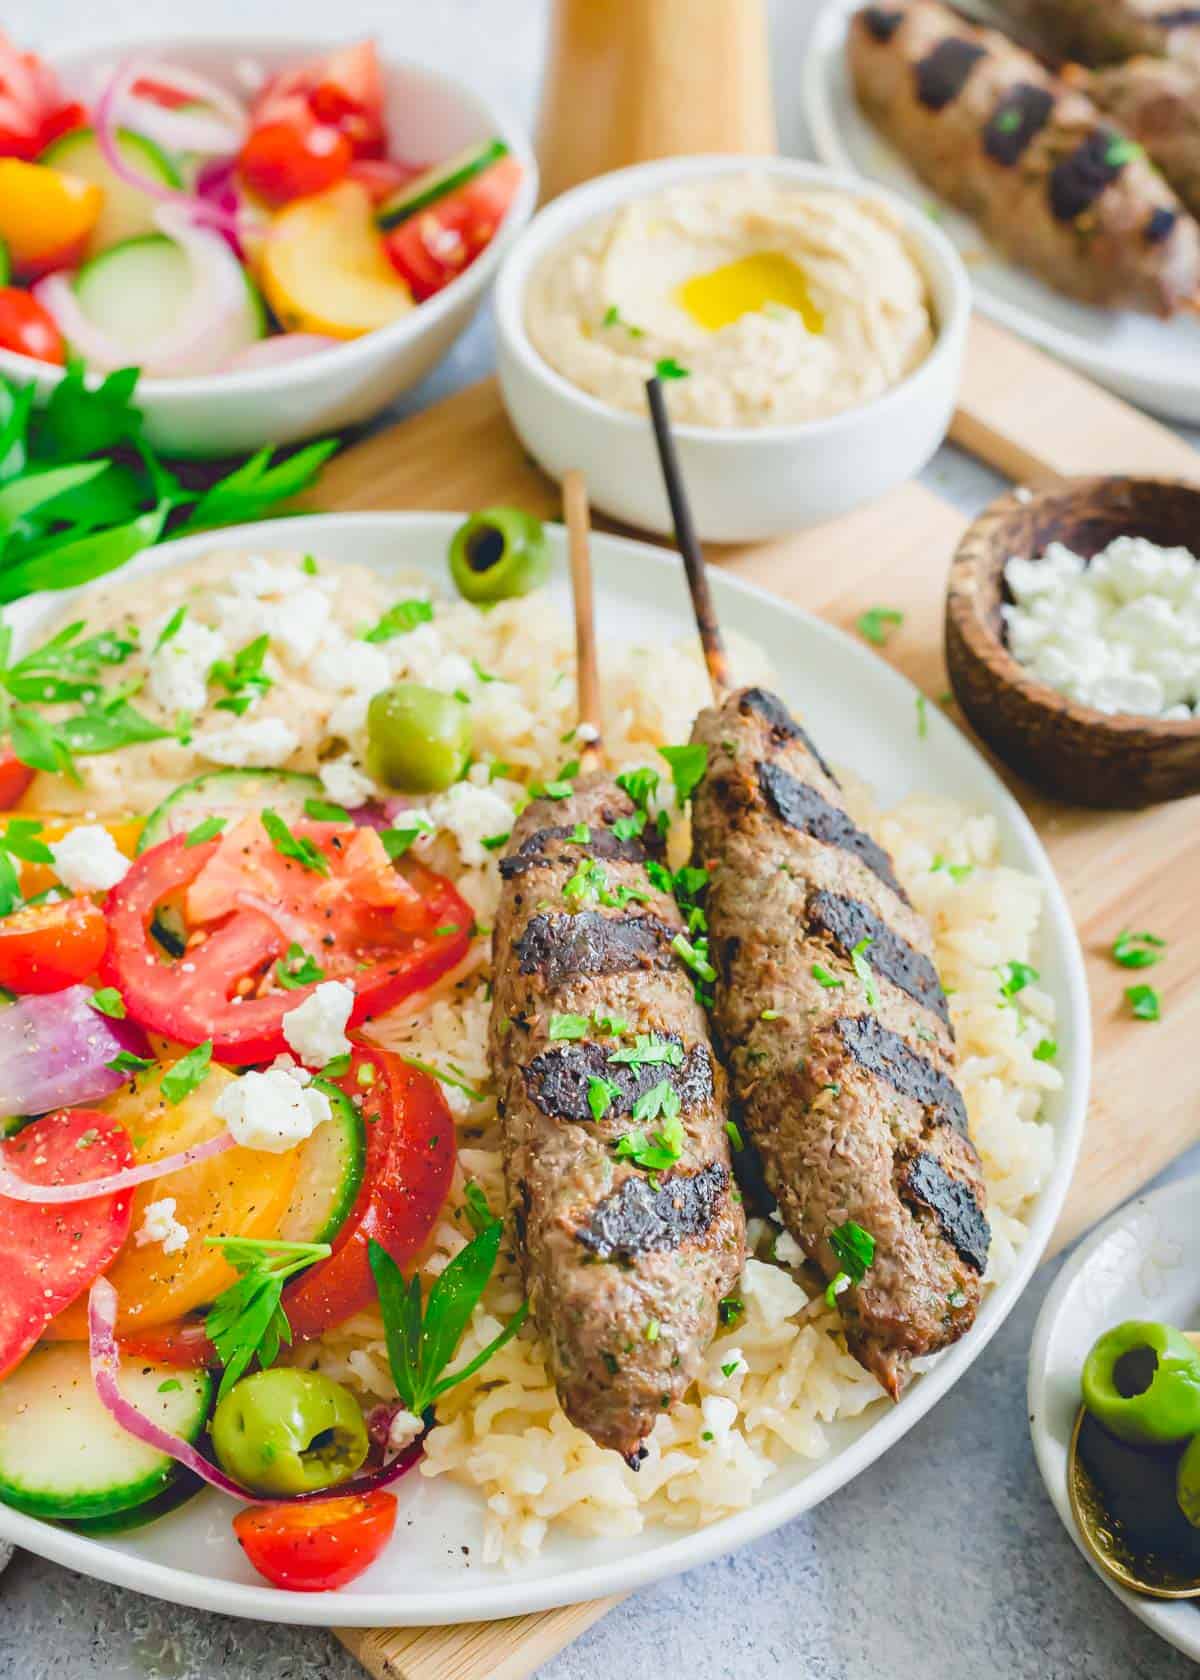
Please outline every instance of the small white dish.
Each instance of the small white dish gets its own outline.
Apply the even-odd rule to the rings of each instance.
[[[1180,423],[1200,424],[1200,317],[1188,314],[1167,322],[1129,311],[1106,310],[1085,305],[1063,296],[989,247],[969,217],[941,204],[885,138],[875,130],[857,105],[844,58],[848,20],[862,0],[827,0],[814,28],[804,64],[802,96],[804,115],[817,153],[827,164],[886,186],[928,216],[931,207],[950,240],[967,259],[975,302],[981,311],[1133,403]],[[1003,25],[1003,18],[983,0],[970,0],[968,9],[981,23]]]
[[[394,323],[304,359],[277,366],[197,377],[146,379],[136,394],[151,443],[169,455],[204,457],[253,451],[266,443],[287,444],[363,423],[430,372],[470,323],[505,253],[532,213],[537,197],[537,166],[526,137],[502,109],[461,82],[418,64],[381,55],[391,149],[397,156],[436,161],[493,136],[501,137],[522,166],[523,179],[499,233],[469,268],[442,291]],[[231,36],[142,39],[66,50],[47,55],[69,90],[83,86],[97,66],[114,66],[134,54],[199,72],[244,97],[247,90],[235,79],[238,65],[258,66],[267,75],[345,43],[308,36]],[[34,386],[44,401],[62,377],[58,369],[0,350],[0,374]]]
[[[499,379],[510,418],[530,453],[556,481],[572,466],[586,471],[592,503],[606,514],[647,531],[669,534],[671,521],[648,418],[613,408],[575,386],[550,366],[531,343],[523,320],[529,279],[545,255],[583,225],[628,201],[644,198],[672,184],[733,174],[762,173],[799,187],[885,200],[901,220],[910,248],[927,278],[938,329],[933,349],[914,372],[880,398],[827,419],[782,426],[725,428],[680,424],[673,428],[699,536],[715,542],[759,540],[838,516],[916,475],[945,437],[959,384],[969,306],[969,285],[961,261],[941,232],[904,200],[812,163],[789,159],[713,155],[662,160],[613,172],[568,192],[541,211],[515,244],[500,273],[495,296]]]
[[[1149,1627],[1196,1662],[1200,1662],[1200,1615],[1195,1602],[1156,1600],[1132,1594],[1110,1578],[1084,1550],[1070,1510],[1067,1480],[1068,1445],[1080,1400],[1080,1375],[1087,1354],[1098,1335],[1126,1319],[1161,1320],[1184,1330],[1200,1328],[1200,1177],[1193,1177],[1131,1201],[1099,1227],[1066,1264],[1045,1301],[1036,1324],[1029,1366],[1028,1409],[1035,1456],[1048,1492],[1062,1522],[1084,1556],[1116,1597]]]

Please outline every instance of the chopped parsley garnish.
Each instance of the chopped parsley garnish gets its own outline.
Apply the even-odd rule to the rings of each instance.
[[[1116,938],[1111,950],[1112,959],[1121,966],[1130,969],[1141,969],[1156,965],[1161,960],[1166,949],[1166,941],[1150,932],[1135,933],[1124,929]]]
[[[656,859],[649,859],[646,864],[646,873],[653,886],[659,890],[669,894],[673,894],[674,882],[671,871]]]
[[[269,648],[269,635],[263,634],[253,640],[235,654],[232,661],[220,660],[214,663],[209,672],[208,682],[225,688],[228,692],[227,697],[216,702],[217,708],[229,711],[240,717],[273,686],[273,680],[265,673],[264,664]]]
[[[739,1322],[745,1311],[744,1303],[742,1299],[733,1295],[729,1295],[721,1299],[718,1306],[718,1316],[722,1325],[728,1327]]]
[[[961,1288],[957,1288],[947,1296],[947,1303],[953,1310],[957,1310],[966,1305],[967,1298],[965,1293]]]
[[[275,963],[275,974],[279,984],[286,989],[297,989],[324,979],[324,972],[313,957],[297,941],[289,945],[286,956]]]
[[[824,989],[839,989],[844,987],[845,982],[832,974],[827,967],[819,962],[815,962],[812,966],[812,976]]]
[[[652,1343],[659,1339],[660,1331],[660,1325],[658,1320],[652,1319],[646,1322],[644,1329],[643,1334],[645,1340]]]
[[[760,1014],[760,1020],[767,1022],[774,1021],[780,1019],[782,1015],[782,1011],[771,1009],[763,1009]]]
[[[676,1111],[665,1118],[660,1129],[650,1137],[641,1129],[625,1134],[617,1143],[615,1152],[618,1159],[628,1159],[636,1166],[648,1172],[662,1172],[673,1166],[681,1157],[686,1139],[683,1125]],[[638,1102],[642,1103],[663,1087],[655,1087]],[[678,1106],[679,1098],[670,1086],[665,1086]],[[636,1104],[631,1117],[639,1118]]]
[[[927,705],[926,695],[918,694],[915,701],[917,724],[917,734],[920,739],[926,739],[928,732]]]
[[[1156,989],[1147,983],[1126,988],[1125,997],[1130,1005],[1132,1014],[1137,1019],[1150,1022],[1158,1022],[1161,1017],[1160,997]]]
[[[997,131],[1003,133],[1011,133],[1019,128],[1022,120],[1021,111],[1015,107],[1010,107],[999,112],[993,119]]]
[[[482,1188],[474,1179],[467,1181],[464,1187],[464,1202],[468,1219],[478,1235],[497,1223],[496,1216],[492,1213]]]
[[[95,991],[88,1001],[90,1007],[109,1018],[124,1019],[127,1013],[124,1001],[119,991],[112,986]]]
[[[159,1394],[164,1394],[182,1391],[182,1384],[178,1378],[168,1378],[161,1382],[157,1387],[156,1392]]]
[[[484,685],[488,685],[500,680],[495,674],[485,671],[480,665],[478,660],[472,656],[470,662],[477,680]]]
[[[594,1120],[599,1121],[607,1115],[612,1104],[620,1094],[620,1088],[614,1083],[598,1076],[591,1075],[588,1079],[587,1096],[589,1109]]]
[[[511,839],[511,831],[499,834],[483,837],[481,843],[485,850],[492,851],[498,851]]]
[[[677,807],[681,810],[703,777],[707,766],[707,746],[701,743],[661,747],[657,750],[670,767],[675,788]]]
[[[1056,1040],[1050,1037],[1042,1037],[1032,1052],[1034,1059],[1045,1062],[1052,1062],[1057,1055],[1059,1047]]]
[[[552,1014],[549,1023],[549,1037],[552,1041],[579,1040],[586,1037],[589,1026],[588,1018],[582,1015],[572,1014]]]
[[[304,802],[304,815],[314,821],[346,824],[353,820],[345,808],[333,802],[315,798],[307,798]]]
[[[684,1055],[680,1044],[652,1035],[638,1034],[634,1046],[619,1049],[610,1053],[607,1060],[611,1063],[628,1065],[636,1067],[664,1064],[679,1067],[683,1065]]]
[[[632,339],[638,339],[644,336],[644,329],[626,321],[621,315],[617,305],[613,304],[608,307],[603,318],[603,326],[622,326]]]
[[[637,1098],[631,1109],[631,1117],[638,1122],[651,1121],[662,1116],[669,1120],[679,1117],[681,1106],[679,1094],[666,1078],[655,1084]]]
[[[189,607],[185,604],[177,608],[168,620],[159,634],[155,642],[153,653],[156,654],[178,635],[187,617]]]
[[[1041,978],[1037,969],[1025,963],[1016,960],[1006,963],[1000,970],[1001,979],[1000,992],[1003,999],[1010,1000],[1016,996],[1029,985],[1037,982]]]
[[[683,933],[675,935],[671,943],[671,947],[690,970],[702,981],[710,983],[717,979],[717,972],[708,959],[708,942],[706,938],[699,938],[693,943]]]
[[[172,1106],[178,1105],[200,1086],[210,1072],[214,1042],[210,1039],[192,1049],[163,1074],[161,1081],[161,1093]]]
[[[865,611],[857,619],[856,626],[860,634],[873,645],[881,647],[886,645],[892,630],[901,626],[904,621],[904,613],[898,610],[877,605]]]
[[[868,937],[857,942],[850,953],[855,972],[865,989],[866,999],[869,1008],[875,1009],[879,1008],[880,996],[874,974],[866,957],[866,952],[873,941]]]
[[[735,1359],[722,1364],[720,1368],[723,1377],[729,1379],[742,1368],[742,1362]]]
[[[830,1282],[825,1292],[826,1303],[831,1307],[835,1305],[837,1296],[852,1285],[859,1284],[874,1261],[876,1244],[873,1236],[852,1220],[848,1220],[830,1232],[828,1240],[840,1267],[839,1271]]]
[[[345,1052],[331,1059],[321,1070],[321,1076],[328,1080],[336,1080],[344,1077],[349,1071],[351,1056],[349,1052]]]
[[[372,1238],[369,1245],[369,1260],[377,1287],[391,1372],[396,1389],[405,1407],[419,1417],[447,1390],[473,1375],[519,1331],[529,1308],[524,1302],[498,1335],[465,1365],[450,1375],[442,1374],[451,1361],[495,1268],[503,1235],[503,1222],[494,1219],[437,1275],[423,1304],[419,1273],[406,1282],[391,1255]]]
[[[625,792],[637,809],[644,812],[648,811],[649,800],[657,790],[661,779],[658,771],[647,767],[643,767],[618,774],[615,779],[617,786]]]
[[[217,1398],[225,1396],[256,1358],[264,1370],[274,1363],[283,1344],[291,1345],[292,1333],[282,1303],[283,1286],[293,1275],[331,1254],[330,1243],[297,1243],[236,1237],[205,1237],[206,1246],[218,1248],[229,1265],[240,1274],[236,1282],[217,1296],[206,1316],[205,1329],[225,1368]]]
[[[930,866],[930,872],[946,872],[955,883],[960,883],[972,874],[974,866],[969,864],[959,865],[947,863],[942,854],[936,854]]]
[[[646,826],[647,816],[645,812],[639,810],[628,816],[617,818],[612,825],[612,831],[616,839],[620,841],[628,841],[639,837]]]
[[[434,615],[431,603],[426,599],[413,598],[400,601],[385,611],[376,624],[364,632],[361,639],[370,643],[383,643],[414,630],[418,625],[432,622]]]
[[[420,818],[414,820],[410,818],[411,826],[404,828],[395,828],[379,831],[380,839],[390,860],[394,861],[405,854],[420,836],[434,833],[434,825],[428,819]]]
[[[620,1036],[630,1030],[630,1024],[626,1018],[618,1015],[598,1013],[594,1013],[592,1018],[596,1031],[612,1036]]]
[[[740,1152],[744,1150],[744,1139],[736,1122],[728,1119],[725,1123],[725,1129],[730,1141],[731,1148],[735,1152]]]
[[[323,854],[309,837],[294,835],[282,818],[269,806],[260,811],[261,822],[276,851],[283,857],[297,861],[307,871],[327,876],[330,872],[329,863]]]
[[[655,365],[655,377],[662,381],[668,381],[686,378],[690,376],[690,370],[680,365],[674,357],[666,357],[658,360]]]
[[[591,840],[591,831],[588,824],[582,821],[577,823],[568,837],[570,841],[579,844],[588,844]]]
[[[227,819],[214,815],[203,820],[186,833],[185,847],[193,847],[215,838],[225,829]]]
[[[309,554],[304,556],[301,563],[302,571],[309,576],[315,576],[319,575],[319,569],[317,560],[313,555]]]
[[[1111,167],[1120,167],[1142,155],[1143,149],[1139,144],[1123,135],[1113,134],[1108,140],[1105,151],[1105,162]]]
[[[601,903],[601,894],[608,889],[607,874],[597,860],[586,856],[578,865],[572,875],[563,886],[563,896],[570,902],[579,905]]]
[[[148,1069],[154,1065],[153,1058],[145,1058],[128,1051],[120,1051],[118,1055],[106,1063],[106,1067],[113,1071],[135,1075]]]

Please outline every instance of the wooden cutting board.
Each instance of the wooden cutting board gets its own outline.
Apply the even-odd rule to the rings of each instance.
[[[1188,932],[1200,893],[1200,798],[1136,813],[1097,813],[1055,806],[999,767],[1034,822],[1066,890],[1083,945],[1091,992],[1095,1055],[1088,1129],[1078,1170],[1052,1248],[1064,1245],[1131,1194],[1200,1135],[1200,941]],[[872,604],[900,608],[905,623],[881,654],[936,700],[947,691],[941,636],[944,581],[951,555],[966,521],[925,487],[909,483],[878,503],[826,526],[764,544],[710,550],[710,560],[847,629]],[[1200,479],[1200,455],[1170,431],[982,319],[973,324],[964,386],[951,437],[1016,482],[1041,483],[1076,473],[1131,472]],[[487,381],[348,451],[327,469],[312,505],[328,509],[471,509],[492,502],[518,503],[546,516],[558,516],[558,489],[529,462],[505,417],[494,381]],[[618,1602],[613,1599],[494,1623],[422,1629],[340,1630],[338,1636],[377,1680],[523,1680]],[[1131,1019],[1121,997],[1130,977],[1106,953],[1122,927],[1149,928],[1167,940],[1170,954],[1152,977],[1162,996],[1162,1022],[1143,1024]]]

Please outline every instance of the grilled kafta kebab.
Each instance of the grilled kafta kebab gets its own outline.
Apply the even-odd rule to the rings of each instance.
[[[739,1278],[744,1254],[744,1219],[730,1170],[724,1076],[711,1051],[704,1011],[693,995],[693,980],[671,943],[685,931],[665,867],[647,872],[653,826],[612,778],[592,772],[522,811],[500,864],[504,887],[495,927],[496,975],[490,1029],[490,1053],[498,1084],[510,1202],[532,1308],[564,1411],[600,1445],[617,1449],[636,1469],[655,1421],[694,1381],[718,1320],[719,1303]],[[587,509],[575,484],[567,498],[578,553]]]
[[[1094,65],[1117,63],[1141,54],[1187,61],[1200,68],[1200,5],[1185,5],[1176,0],[1000,0],[1002,10],[1060,55]]]
[[[954,1082],[955,1048],[946,999],[933,964],[930,932],[902,889],[886,851],[852,822],[834,773],[778,697],[758,687],[727,692],[725,660],[700,553],[691,532],[658,380],[648,386],[664,470],[717,703],[699,715],[691,739],[706,748],[706,770],[692,798],[693,865],[707,871],[708,962],[715,971],[714,1023],[731,1082],[735,1113],[750,1133],[787,1229],[834,1288],[851,1353],[898,1399],[913,1357],[936,1351],[960,1338],[974,1322],[990,1239],[979,1159],[969,1137],[965,1107]]]
[[[1194,62],[1139,56],[1128,62],[1089,72],[1076,65],[1063,72],[1072,85],[1080,88],[1126,132],[1141,144],[1192,215],[1200,218],[1200,51]]]
[[[1087,303],[1166,316],[1200,299],[1200,229],[1136,143],[1104,119],[1086,95],[1045,70],[1036,58],[995,30],[975,28],[937,0],[911,0],[907,3],[865,7],[851,18],[848,53],[857,96],[864,110],[935,192],[973,217],[998,249],[1060,291]]]

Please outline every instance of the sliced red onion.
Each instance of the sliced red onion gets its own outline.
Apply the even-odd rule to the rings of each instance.
[[[117,124],[141,132],[168,150],[205,154],[237,150],[248,128],[248,114],[242,103],[217,82],[174,65],[142,61],[136,80],[144,77],[179,94],[189,103],[207,108],[201,111],[167,107],[151,98],[137,95],[131,84],[119,102],[114,116]]]
[[[324,335],[295,332],[275,335],[261,340],[238,352],[228,365],[231,372],[284,365],[336,347],[341,341]]]
[[[96,1102],[118,1090],[129,1077],[106,1066],[124,1050],[142,1057],[149,1052],[144,1032],[132,1022],[108,1018],[89,1006],[94,989],[82,984],[53,993],[24,996],[0,1011],[0,1096],[6,1113],[35,1114]],[[46,1199],[48,1191],[40,1186],[37,1199]]]
[[[118,1383],[120,1360],[115,1334],[118,1300],[115,1288],[102,1276],[92,1284],[88,1302],[89,1351],[93,1379],[99,1399],[120,1426],[145,1445],[174,1459],[208,1484],[238,1500],[252,1504],[310,1503],[364,1494],[394,1483],[416,1463],[423,1450],[423,1435],[391,1461],[334,1486],[285,1500],[253,1493],[228,1476],[188,1442],[157,1425],[123,1396]]]
[[[53,318],[65,338],[91,371],[107,373],[129,364],[129,355],[113,338],[90,320],[81,307],[71,281],[62,271],[45,275],[32,288],[34,297]]]
[[[132,83],[148,71],[145,63],[131,59],[117,70],[100,95],[93,116],[94,129],[99,147],[108,165],[118,177],[161,205],[174,205],[189,212],[193,218],[236,232],[238,220],[212,202],[185,191],[164,186],[160,181],[133,168],[122,154],[116,142],[117,112],[121,102]]]
[[[80,1183],[51,1186],[35,1183],[13,1173],[3,1159],[4,1149],[0,1144],[0,1198],[49,1205],[61,1205],[91,1200],[96,1197],[117,1194],[225,1153],[237,1145],[232,1134],[224,1133],[180,1152],[100,1178]]]
[[[230,223],[229,227],[218,225],[216,230],[230,245],[236,257],[244,261],[246,255],[240,235],[241,223],[252,214],[244,208],[238,186],[235,157],[228,156],[210,159],[199,170],[195,183],[195,191],[198,198],[213,205]]]
[[[388,805],[370,798],[366,803],[353,809],[349,813],[352,821],[356,827],[372,829],[378,831],[386,830],[392,826],[388,813]]]

